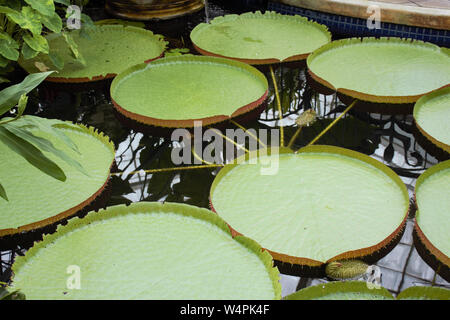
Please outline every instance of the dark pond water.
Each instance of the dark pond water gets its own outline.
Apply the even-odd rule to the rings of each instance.
[[[76,93],[71,89],[57,88],[40,88],[37,93],[30,98],[28,112],[44,117],[75,121],[93,126],[106,133],[114,142],[117,148],[116,159],[118,170],[126,174],[112,177],[112,194],[108,205],[112,205],[142,201],[161,201],[180,202],[207,208],[209,191],[217,169],[209,168],[186,171],[178,171],[155,173],[126,173],[144,170],[175,167],[170,158],[173,142],[169,139],[146,135],[124,127],[115,117],[108,92],[108,86],[93,90],[86,90]],[[426,168],[437,162],[430,156],[415,142],[410,130],[412,120],[410,116],[383,116],[352,111],[316,143],[344,147],[368,154],[390,166],[398,172],[408,187],[412,192],[416,177]],[[295,119],[305,110],[314,109],[319,116],[314,125],[304,128],[294,144],[295,149],[307,144],[344,110],[345,106],[334,96],[325,96],[317,93],[306,84],[304,69],[281,66],[274,70],[279,88],[284,120],[280,123],[271,81],[269,98],[267,107],[257,120],[245,124],[245,128],[278,128],[283,125],[287,142],[296,130]],[[395,293],[414,284],[430,284],[434,281],[441,285],[449,285],[445,281],[435,276],[434,272],[420,259],[412,245],[411,236],[412,221],[409,221],[407,230],[400,244],[385,258],[379,264],[383,273],[383,285]],[[192,49],[189,39],[190,30],[205,19],[205,12],[200,12],[190,16],[168,21],[148,23],[147,27],[153,31],[164,35],[170,41],[170,48],[180,48],[187,47]],[[312,279],[282,276],[283,294],[292,292],[298,287],[303,287],[325,281],[325,279]],[[223,2],[209,1],[209,18],[228,13],[239,13],[242,8],[224,6]],[[96,20],[109,17],[104,13],[102,1],[85,9]],[[270,74],[265,70],[266,77],[270,80]]]

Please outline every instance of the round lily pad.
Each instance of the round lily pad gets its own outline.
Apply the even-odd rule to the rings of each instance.
[[[75,214],[87,206],[102,193],[109,180],[110,170],[114,160],[115,153],[113,144],[108,137],[98,132],[94,128],[77,125],[57,120],[48,120],[40,119],[52,125],[55,133],[40,129],[40,127],[30,128],[30,132],[38,138],[44,138],[50,141],[55,148],[63,152],[78,163],[83,169],[73,166],[51,153],[43,151],[44,155],[57,164],[64,172],[66,176],[66,181],[60,181],[44,173],[29,163],[6,145],[0,141],[0,180],[7,193],[9,202],[0,197],[0,238],[4,236],[19,235],[26,231],[33,231],[54,224]],[[65,143],[62,134],[67,137],[75,144],[76,148]]]
[[[447,153],[450,153],[450,124],[448,120],[450,119],[450,87],[447,87],[420,98],[415,105],[413,114],[416,125],[422,135],[430,142]]]
[[[268,83],[263,74],[256,69],[244,63],[221,58],[197,56],[180,56],[160,59],[148,64],[140,64],[129,69],[118,75],[113,81],[111,88],[111,97],[115,107],[120,114],[128,118],[147,125],[169,128],[193,128],[195,121],[201,121],[203,126],[214,124],[236,117],[240,116],[258,108],[266,99],[268,92]]]
[[[75,58],[64,37],[59,34],[51,34],[47,36],[50,49],[50,54],[40,54],[32,59],[19,61],[20,65],[29,73],[40,72],[35,64],[38,62],[58,72],[49,77],[45,81],[58,82],[69,82],[78,83],[94,81],[112,77],[131,66],[156,59],[162,56],[167,44],[160,35],[154,35],[151,31],[132,26],[112,25],[101,25],[83,34],[78,30],[69,33],[76,45],[85,63]],[[55,55],[64,65],[61,70],[54,65]]]
[[[208,210],[184,204],[140,202],[127,207],[122,205],[109,208],[98,213],[92,212],[82,219],[77,218],[70,220],[67,226],[59,226],[57,232],[44,238],[42,242],[37,243],[22,257],[17,258],[12,268],[14,273],[11,290],[19,290],[29,299],[221,299],[281,299],[278,270],[272,266],[273,262],[271,256],[252,240],[240,236],[233,238],[225,222]]]
[[[361,281],[350,281],[342,282],[338,281],[334,282],[325,283],[305,288],[285,297],[285,300],[393,300],[394,298],[392,294],[386,289],[382,287],[377,288],[372,284]]]
[[[428,169],[421,175],[417,181],[415,189],[415,195],[418,211],[417,209],[415,220],[415,243],[419,253],[430,266],[439,272],[438,273],[448,281],[450,281],[450,237],[448,231],[450,228],[450,221],[449,217],[450,207],[450,160],[440,163]]]
[[[356,258],[361,258],[368,262],[375,261],[387,253],[399,239],[403,231],[409,206],[409,197],[405,186],[398,176],[386,166],[363,154],[342,148],[327,146],[311,146],[303,148],[298,154],[283,149],[277,154],[255,156],[224,167],[215,178],[210,193],[211,207],[238,233],[251,237],[272,253],[283,273],[304,274],[318,268],[324,269],[324,264],[332,261]],[[287,267],[294,265],[292,270]]]
[[[201,23],[194,28],[191,33],[191,39],[197,51],[202,54],[229,58],[252,64],[266,64],[304,60],[309,54],[323,45],[331,41],[331,35],[326,27],[299,15],[291,16],[268,11],[263,14],[259,11],[246,13],[239,15],[232,14],[214,18],[210,23]]]
[[[320,284],[303,289],[285,297],[285,300],[393,300],[394,298],[392,294],[386,289],[382,287],[377,287],[373,284],[361,281],[347,281],[345,282],[339,281]],[[450,290],[442,288],[434,287],[414,286],[416,287],[410,287],[401,292],[396,299],[401,300],[450,300]]]
[[[369,102],[390,104],[391,111],[395,113],[396,105],[415,103],[421,96],[450,85],[450,50],[428,43],[396,38],[382,38],[378,39],[372,38],[355,38],[335,41],[320,48],[308,57],[307,64],[311,78],[321,85],[351,98]]]
[[[404,300],[450,300],[450,290],[443,288],[435,287],[417,286],[413,286],[415,287],[410,287],[402,291],[397,297],[397,299]]]

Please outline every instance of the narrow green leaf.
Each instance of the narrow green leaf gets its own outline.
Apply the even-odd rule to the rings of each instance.
[[[46,174],[60,181],[65,181],[66,177],[64,173],[61,168],[47,157],[38,149],[34,145],[15,135],[5,128],[1,126],[0,129],[0,140],[8,147],[14,152],[20,155],[32,165]]]
[[[25,128],[18,127],[13,123],[9,123],[4,125],[5,128],[16,136],[21,138],[34,145],[42,151],[51,153],[59,158],[85,175],[89,176],[88,172],[85,170],[79,162],[69,156],[64,152],[54,147],[53,143],[45,138],[39,137],[35,135],[31,132]]]
[[[71,51],[73,55],[78,61],[84,65],[86,64],[86,63],[80,52],[79,52],[77,43],[75,42],[73,38],[70,34],[66,32],[62,32],[62,34]]]
[[[95,25],[92,19],[87,15],[82,13],[81,15],[81,19],[82,25],[84,28],[95,28]]]
[[[25,94],[24,94],[20,97],[17,108],[18,106],[17,114],[14,118],[8,117],[2,118],[0,121],[0,125],[5,125],[5,124],[16,120],[21,117],[26,107],[28,100],[28,96]]]
[[[41,35],[31,34],[24,34],[23,37],[24,42],[29,45],[29,47],[36,51],[41,52],[48,54],[49,50],[49,46],[46,38]]]
[[[20,98],[18,104],[18,111],[17,118],[21,116],[22,116],[23,113],[26,107],[28,100],[28,96],[25,94],[23,94]]]
[[[34,9],[42,14],[46,16],[50,16],[51,15],[55,12],[55,8],[53,0],[23,0]]]
[[[0,115],[2,115],[10,109],[16,105],[22,95],[28,93],[38,86],[47,76],[55,71],[50,71],[48,72],[29,74],[21,83],[11,86],[1,91],[0,92]]]
[[[42,131],[56,136],[65,143],[65,145],[77,153],[80,154],[79,150],[76,144],[61,130],[53,126],[56,124],[60,124],[59,120],[44,119],[35,116],[31,116],[27,115],[22,117],[18,123],[19,124],[23,123],[25,126],[30,125],[37,128]],[[71,126],[68,122],[65,126],[69,127]],[[75,125],[73,125],[74,128],[79,128]]]
[[[19,56],[19,52],[18,50],[19,46],[17,42],[8,34],[5,32],[0,31],[0,54],[7,59],[15,61],[17,61],[17,60]]]
[[[59,15],[55,12],[53,13],[55,14],[48,16],[46,16],[42,15],[41,18],[42,22],[46,28],[47,28],[53,32],[58,33],[60,33],[62,28],[62,20]]]
[[[6,201],[10,201],[9,200],[7,196],[7,194],[4,188],[0,182],[0,197],[6,200]]]
[[[5,58],[1,55],[0,56],[0,68],[4,68],[8,66],[10,62],[11,61]]]
[[[78,46],[71,35],[70,34],[66,32],[62,32],[62,34],[73,55],[77,59],[79,55]]]
[[[0,76],[0,83],[6,83],[10,82],[10,80],[4,77]]]
[[[54,0],[54,3],[62,4],[66,6],[70,6],[71,5],[70,0]]]
[[[32,49],[28,44],[24,42],[21,49],[22,55],[25,60],[31,59],[35,57],[39,54],[39,52]]]

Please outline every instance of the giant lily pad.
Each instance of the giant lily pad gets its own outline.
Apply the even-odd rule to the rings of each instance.
[[[450,124],[448,120],[450,119],[450,87],[448,87],[425,96],[419,99],[415,105],[413,114],[414,116],[415,124],[422,135],[426,137],[427,140],[448,154],[450,151]]]
[[[215,18],[209,23],[202,23],[196,26],[191,33],[191,39],[197,51],[203,54],[230,58],[251,64],[268,64],[272,63],[304,60],[309,54],[323,45],[331,41],[331,36],[326,27],[301,16],[284,15],[274,12],[267,12],[263,14],[260,12],[250,13],[238,15],[233,14]]]
[[[55,148],[60,150],[80,164],[83,170],[79,170],[51,153],[43,151],[46,156],[57,164],[64,172],[66,176],[66,181],[60,181],[49,176],[30,164],[0,141],[0,171],[1,181],[8,194],[9,202],[0,197],[0,237],[14,235],[43,228],[56,223],[73,215],[87,206],[102,193],[109,180],[110,169],[113,163],[115,154],[114,146],[108,138],[94,129],[57,120],[41,120],[51,122],[55,130],[64,134],[73,141],[76,147],[71,148],[62,139],[56,138],[55,134],[42,130],[37,127],[28,129],[34,135],[49,140]]]
[[[335,41],[320,48],[308,57],[307,62],[310,76],[321,85],[350,97],[369,102],[391,104],[391,111],[395,113],[396,104],[406,104],[414,103],[422,96],[443,87],[450,85],[450,51],[432,44],[419,41],[406,40],[395,38],[368,38],[358,39],[354,38]]]
[[[132,67],[116,77],[111,86],[111,97],[118,112],[128,118],[149,125],[169,128],[194,127],[194,121],[201,121],[204,126],[225,121],[231,118],[240,116],[258,108],[266,99],[268,92],[268,83],[263,74],[256,69],[246,64],[221,58],[196,56],[181,56],[161,59],[148,64],[143,64]]]
[[[39,71],[36,66],[37,61],[54,70],[58,70],[54,63],[59,60],[64,64],[63,69],[49,77],[45,81],[58,82],[71,82],[78,83],[99,80],[112,77],[131,66],[156,59],[162,56],[167,43],[159,35],[155,35],[151,31],[131,26],[111,25],[102,25],[86,32],[88,36],[81,34],[78,30],[69,33],[86,63],[76,59],[63,36],[59,34],[51,34],[47,36],[50,49],[50,54],[40,54],[32,59],[19,61],[21,66],[31,74]]]
[[[376,288],[373,284],[360,281],[348,281],[344,282],[331,282],[308,287],[298,291],[286,297],[285,300],[393,300],[394,298],[392,294],[386,289],[382,287]],[[397,297],[398,300],[450,300],[450,290],[434,287],[426,287],[418,286],[408,288],[401,292]]]
[[[439,272],[447,281],[450,281],[450,237],[448,231],[450,228],[450,221],[449,217],[450,209],[450,160],[440,163],[432,167],[424,172],[417,181],[415,189],[415,196],[418,209],[415,220],[415,243],[419,253],[429,265]]]
[[[210,192],[211,206],[236,232],[251,237],[272,253],[283,273],[305,273],[318,268],[323,268],[324,264],[332,261],[355,258],[362,258],[369,262],[377,259],[386,254],[399,238],[403,231],[409,206],[409,198],[406,188],[398,176],[391,170],[377,161],[360,153],[336,147],[326,146],[311,146],[303,148],[298,155],[283,149],[279,154],[262,155],[258,158],[251,157],[243,162],[225,166],[215,178]],[[314,267],[300,270],[302,266]],[[291,264],[295,266],[292,270],[288,268]]]
[[[82,219],[72,219],[67,226],[60,226],[57,231],[32,247],[24,257],[18,257],[12,268],[14,273],[12,290],[19,289],[29,299],[281,299],[278,269],[272,267],[273,262],[271,256],[252,240],[240,236],[233,238],[225,222],[208,210],[184,204],[140,202],[129,206],[116,206],[97,213],[92,212]],[[69,266],[74,266],[72,270],[78,270],[80,275],[79,290],[67,288],[69,274],[65,272]]]

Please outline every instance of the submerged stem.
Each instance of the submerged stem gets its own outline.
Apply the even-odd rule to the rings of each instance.
[[[267,147],[267,145],[261,141],[258,137],[253,134],[244,127],[235,121],[231,119],[230,118],[230,122],[235,125],[241,129],[258,142],[265,148]]]
[[[355,106],[357,102],[357,100],[355,100],[331,123],[318,135],[308,144],[308,146],[313,144],[318,141],[321,137],[333,127],[339,120]]]
[[[284,146],[284,129],[282,124],[283,116],[280,99],[279,95],[278,88],[275,76],[272,65],[269,65],[270,70],[273,83],[274,87],[279,116],[280,124],[280,145],[283,146]]]
[[[176,171],[187,170],[210,168],[222,167],[225,165],[221,164],[210,164],[206,165],[199,165],[193,166],[177,167],[167,168],[153,169],[145,170],[133,171],[126,174],[147,173],[151,173],[149,174],[164,172]],[[126,173],[124,172],[118,172],[116,173],[111,173],[112,176],[120,176]]]

